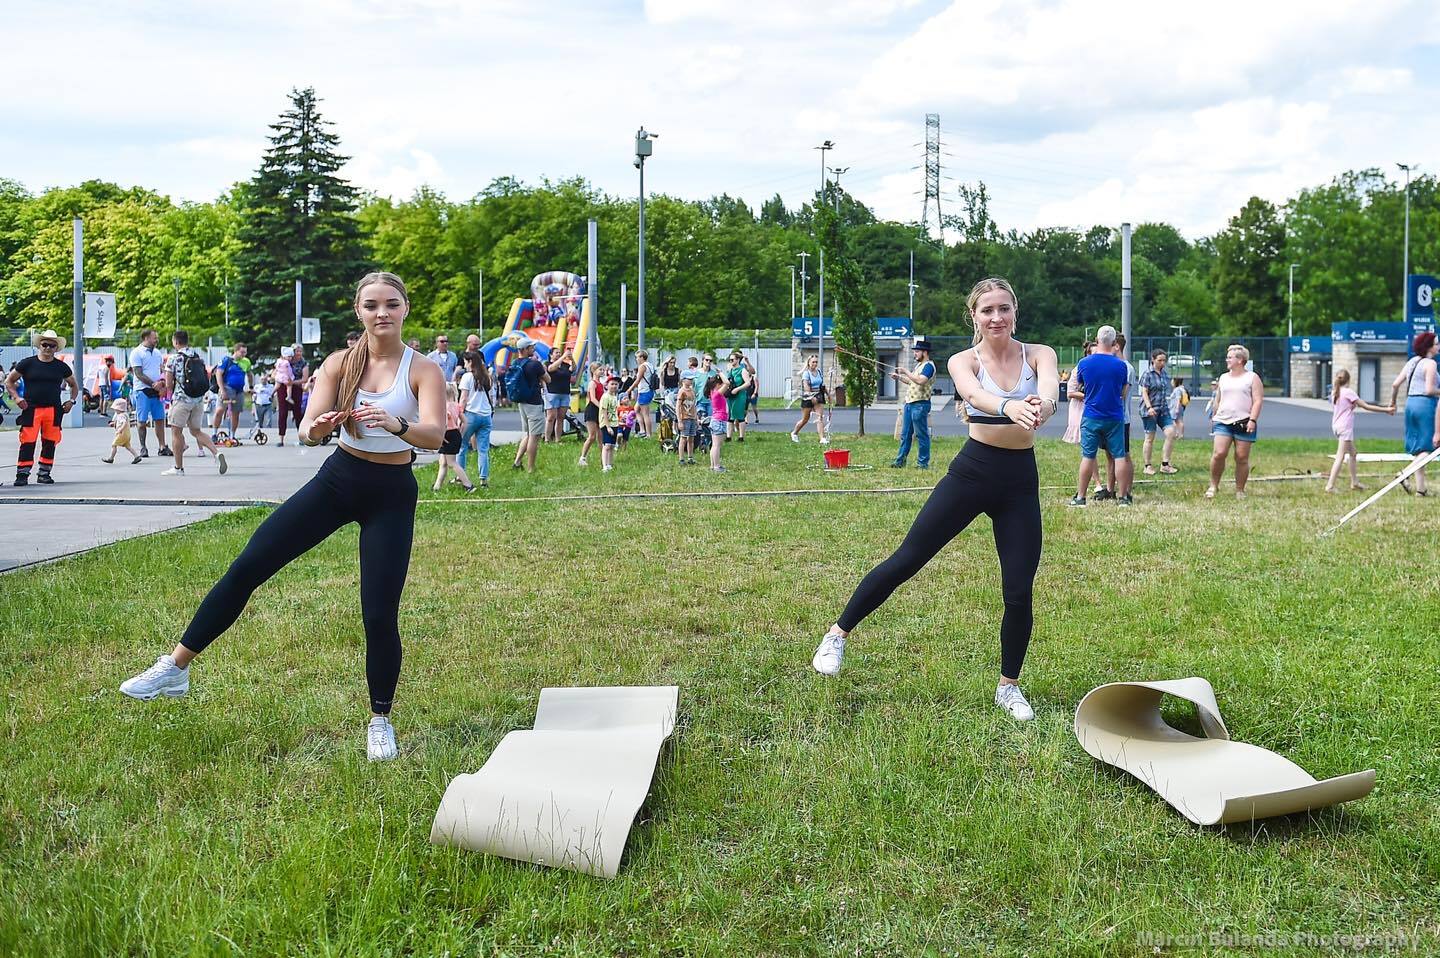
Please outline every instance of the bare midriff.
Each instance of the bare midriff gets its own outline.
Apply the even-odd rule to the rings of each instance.
[[[1035,443],[1035,432],[1015,424],[1007,425],[972,423],[969,428],[970,437],[987,445],[1005,449],[1020,450],[1033,448]]]

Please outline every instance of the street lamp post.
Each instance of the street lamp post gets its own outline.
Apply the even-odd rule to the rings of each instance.
[[[806,283],[808,279],[808,274],[806,271],[806,260],[810,254],[807,252],[802,252],[795,254],[801,259],[800,278],[801,312],[802,317],[807,314],[806,297]]]
[[[1410,174],[1413,169],[1417,168],[1418,164],[1396,163],[1397,167],[1405,172],[1405,188],[1404,227],[1402,279],[1402,321],[1408,321],[1408,293],[1409,277],[1408,256],[1410,209],[1409,192]]]
[[[645,321],[645,208],[644,160],[653,153],[653,141],[658,135],[645,130],[643,126],[637,132],[635,138],[635,157],[634,164],[639,172],[638,237],[637,335],[638,348],[644,349]]]
[[[484,317],[483,306],[484,302],[483,285],[483,268],[477,267],[478,287],[477,321],[477,332],[479,337],[483,343],[484,337]]]
[[[1287,336],[1294,337],[1293,322],[1294,274],[1299,265],[1292,262],[1289,267],[1287,322]]]
[[[914,255],[912,250],[909,255],[909,280],[907,285],[908,295],[908,315],[911,326],[910,332],[913,337],[914,333],[914,298],[917,285],[914,281]]]
[[[819,361],[819,371],[823,377],[824,371],[824,337],[823,333],[824,305],[824,248],[817,231],[817,243],[819,247],[819,258],[818,325],[817,354]],[[832,140],[827,140],[815,148],[820,152],[820,192],[817,204],[822,203],[826,180],[825,156],[827,151],[835,148]]]
[[[791,284],[791,302],[792,324],[796,316],[796,267],[793,265],[789,265],[788,268],[790,272]]]
[[[840,179],[842,175],[849,171],[849,167],[837,167],[835,168],[830,168],[830,172],[835,178],[836,193],[835,198],[835,210],[838,216],[840,209]]]

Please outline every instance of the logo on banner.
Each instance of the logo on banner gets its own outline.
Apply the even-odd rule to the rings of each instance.
[[[1408,279],[1407,318],[1411,340],[1423,332],[1434,332],[1436,328],[1434,304],[1435,287],[1440,286],[1440,280],[1425,274],[1412,274]]]
[[[85,339],[108,339],[113,338],[116,326],[115,296],[111,293],[86,291],[83,300]]]

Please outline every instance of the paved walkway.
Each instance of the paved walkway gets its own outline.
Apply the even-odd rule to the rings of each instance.
[[[18,431],[0,431],[0,516],[10,530],[41,529],[44,535],[9,535],[0,540],[0,572],[77,553],[111,542],[182,526],[250,504],[282,501],[308,481],[335,447],[277,446],[274,432],[266,446],[247,445],[226,450],[228,473],[220,477],[214,457],[197,458],[193,447],[186,450],[184,477],[160,476],[174,461],[156,456],[152,435],[151,457],[134,466],[123,452],[111,466],[99,461],[109,450],[111,432],[98,420],[82,429],[66,429],[57,451],[53,485],[13,486],[13,467],[18,451]],[[516,434],[496,431],[491,438],[498,445],[516,442]],[[422,453],[422,464],[434,458]]]

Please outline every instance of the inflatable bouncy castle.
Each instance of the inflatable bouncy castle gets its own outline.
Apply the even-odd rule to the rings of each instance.
[[[547,361],[553,351],[568,349],[574,358],[576,370],[584,370],[587,359],[586,349],[592,323],[586,278],[566,271],[548,271],[536,275],[531,283],[531,298],[515,300],[501,335],[485,344],[482,351],[487,363],[503,376],[515,346],[525,338],[535,340],[537,358]]]

